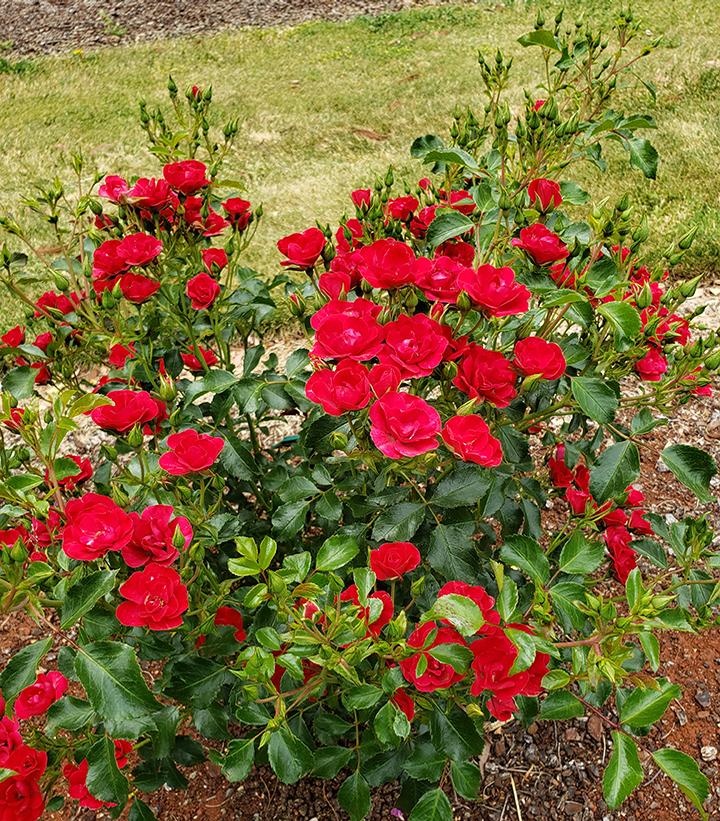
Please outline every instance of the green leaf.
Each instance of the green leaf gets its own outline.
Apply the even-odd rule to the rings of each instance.
[[[466,151],[457,147],[446,147],[442,146],[429,149],[423,156],[423,163],[439,163],[459,165],[479,173],[480,169],[475,158]],[[468,193],[468,200],[470,198]]]
[[[575,531],[562,549],[559,561],[559,569],[565,573],[572,574],[585,574],[594,572],[604,559],[604,548],[600,542],[586,538],[581,531]]]
[[[268,747],[268,756],[271,767],[282,783],[291,784],[295,783],[301,778],[312,770],[314,763],[312,751],[285,726],[271,735]]]
[[[421,742],[416,744],[412,753],[405,762],[404,769],[408,776],[416,780],[435,782],[439,781],[445,766],[446,760],[445,755],[428,742]]]
[[[662,461],[668,467],[678,480],[695,493],[702,502],[710,502],[713,498],[709,491],[711,479],[717,474],[718,468],[712,457],[704,451],[688,445],[680,444],[666,446],[661,454]]]
[[[524,571],[540,587],[548,581],[550,574],[549,563],[540,546],[536,541],[526,536],[516,535],[508,536],[500,551],[501,560]]]
[[[686,754],[672,748],[664,748],[653,753],[652,757],[661,770],[675,782],[684,794],[699,811],[704,820],[709,816],[702,806],[709,796],[709,781],[700,770],[695,760]]]
[[[93,796],[104,801],[112,802],[121,807],[127,802],[128,794],[128,781],[117,766],[113,741],[107,737],[103,737],[92,746],[87,754],[88,767],[87,780],[87,788]]]
[[[66,695],[50,706],[47,712],[47,718],[45,728],[45,733],[52,738],[58,729],[64,729],[76,732],[82,729],[89,723],[95,723],[95,711],[87,701],[71,696]]]
[[[452,821],[453,817],[451,805],[447,797],[443,791],[439,789],[434,789],[425,793],[415,805],[409,817],[408,821]]]
[[[455,237],[463,234],[474,227],[474,222],[467,216],[456,210],[441,210],[433,220],[428,228],[426,236],[426,242],[432,248],[439,246],[444,242]]]
[[[208,707],[215,698],[226,677],[226,668],[211,659],[195,655],[182,658],[175,662],[173,666],[170,681],[170,691],[174,699],[197,708]]]
[[[512,617],[518,605],[518,592],[517,585],[513,579],[506,575],[496,602],[497,609],[502,619],[506,622],[512,621]]]
[[[457,643],[450,643],[436,645],[427,651],[429,655],[444,664],[449,664],[457,672],[464,672],[468,669],[473,658],[473,652],[467,647]]]
[[[312,502],[306,501],[295,501],[295,502],[284,504],[277,508],[273,514],[272,519],[272,524],[275,531],[281,540],[286,540],[292,538],[304,525],[306,516]]]
[[[493,482],[492,474],[484,469],[468,465],[463,465],[450,473],[439,482],[431,499],[432,504],[444,508],[451,508],[469,506],[473,506],[486,495]]]
[[[375,522],[372,533],[372,538],[379,542],[410,541],[424,519],[425,508],[422,503],[405,502],[395,505],[383,511]]]
[[[14,770],[9,769],[0,767],[0,783],[1,783],[14,776],[17,774]]]
[[[255,750],[254,747],[254,739],[250,738],[244,738],[240,739],[232,739],[228,745],[227,751],[222,764],[222,771],[224,776],[231,782],[236,782],[243,781],[249,774],[253,767]]]
[[[37,371],[29,366],[21,366],[8,371],[2,378],[0,385],[2,389],[10,392],[13,397],[17,400],[27,399],[33,395],[35,379],[37,375]]]
[[[571,388],[572,394],[583,412],[592,419],[601,424],[612,423],[619,403],[617,392],[604,380],[590,377],[578,377],[571,379]]]
[[[630,165],[635,168],[641,171],[646,178],[652,179],[656,179],[659,158],[657,150],[654,147],[647,139],[638,137],[629,137],[625,142],[630,155]]]
[[[196,379],[191,383],[185,392],[185,402],[188,404],[198,398],[208,393],[216,394],[221,393],[227,390],[237,383],[240,379],[235,374],[219,369],[213,369],[204,374],[202,378]]]
[[[671,701],[680,698],[682,693],[680,687],[666,681],[661,684],[660,689],[637,688],[625,699],[619,711],[620,723],[633,727],[647,727],[662,717]]]
[[[331,779],[337,776],[340,771],[345,768],[354,754],[354,750],[351,748],[336,746],[332,746],[318,749],[314,753],[314,766],[312,772],[316,777],[327,779]]]
[[[46,638],[33,643],[23,648],[14,655],[7,664],[0,675],[0,691],[7,702],[11,702],[24,688],[34,683],[36,679],[36,669],[41,660],[49,650],[52,644],[52,638]]]
[[[658,671],[660,660],[660,649],[659,642],[655,635],[649,632],[643,632],[638,635],[642,648],[647,660],[654,672]]]
[[[561,49],[553,33],[548,30],[540,29],[528,33],[518,38],[518,42],[525,47],[537,45],[560,52]]]
[[[453,525],[440,524],[433,531],[430,538],[429,552],[427,558],[430,565],[434,570],[448,580],[462,579],[468,582],[476,581],[478,577],[477,566],[478,555],[472,539],[474,528],[473,523],[462,523]]]
[[[481,774],[478,766],[468,761],[461,762],[453,761],[451,765],[451,780],[455,791],[462,797],[472,801],[477,799],[481,780]]]
[[[616,333],[631,340],[635,338],[640,334],[642,327],[640,315],[634,307],[626,302],[610,302],[603,303],[596,308],[596,312],[605,317],[611,324]]]
[[[485,622],[482,612],[476,603],[466,596],[455,594],[447,594],[439,597],[431,608],[423,615],[423,621],[429,621],[448,620],[462,636],[467,636],[475,635]]]
[[[375,705],[383,695],[382,689],[374,685],[368,683],[359,685],[351,689],[347,689],[343,690],[341,698],[344,705],[348,711],[366,709]]]
[[[250,481],[258,470],[251,450],[235,436],[224,431],[225,444],[220,453],[219,460],[221,464],[230,476],[241,480]]]
[[[139,798],[135,798],[128,816],[128,821],[157,821],[156,817],[148,805]]]
[[[638,478],[640,471],[640,464],[639,453],[636,445],[628,440],[609,446],[600,456],[591,469],[590,478],[590,491],[595,500],[600,503],[616,497],[623,493],[628,486]]]
[[[359,553],[359,546],[355,537],[339,533],[332,536],[325,541],[319,550],[316,559],[316,568],[320,571],[334,571],[349,563]]]
[[[463,711],[456,707],[446,714],[437,704],[430,717],[430,727],[433,744],[449,758],[455,761],[462,761],[481,753],[485,742],[478,732],[471,718]]]
[[[567,691],[561,690],[550,693],[543,701],[540,708],[539,718],[547,720],[562,720],[582,716],[585,711],[583,704],[577,698]]]
[[[84,615],[93,608],[97,601],[114,589],[117,571],[95,571],[67,588],[62,610],[61,621],[61,629],[66,630],[74,624]]]
[[[613,752],[603,775],[603,796],[609,808],[615,810],[621,805],[643,780],[643,771],[639,759],[636,745],[630,737],[618,731],[613,731]]]
[[[371,807],[370,789],[367,780],[358,772],[353,772],[342,784],[338,792],[337,797],[340,804],[346,811],[350,817],[351,821],[361,821],[369,814]]]
[[[101,641],[80,647],[75,660],[75,671],[88,696],[90,703],[103,720],[110,735],[117,738],[136,738],[144,731],[153,726],[151,714],[160,708],[160,704],[154,698],[143,677],[133,648],[126,644],[109,641]]]

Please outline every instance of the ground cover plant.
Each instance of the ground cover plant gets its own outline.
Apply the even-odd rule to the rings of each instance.
[[[654,46],[630,14],[622,13],[610,33],[542,15],[520,41],[536,58],[543,94],[507,101],[513,62],[498,51],[479,56],[478,76],[487,93],[484,107],[457,110],[447,136],[421,135],[410,149],[424,176],[401,182],[391,170],[369,188],[352,190],[340,227],[310,226],[277,241],[280,274],[269,281],[244,263],[263,210],[222,165],[240,131],[236,120],[214,129],[211,88],[169,86],[170,107],[140,109],[140,122],[161,169],[153,176],[94,175],[76,156],[74,183],[44,186],[27,205],[55,236],[55,259],[38,258],[55,287],[35,296],[36,273],[24,252],[3,248],[1,281],[27,309],[25,321],[3,332],[0,600],[3,611],[25,608],[49,635],[21,649],[1,672],[0,806],[7,817],[37,818],[69,799],[139,820],[153,817],[142,794],[188,786],[181,769],[211,758],[231,781],[242,781],[256,764],[268,763],[282,781],[345,776],[337,798],[353,820],[369,814],[372,788],[394,779],[402,783],[401,805],[413,821],[452,818],[449,794],[477,796],[486,721],[556,721],[592,713],[612,727],[613,749],[603,779],[604,799],[614,809],[639,785],[650,766],[664,771],[704,817],[708,782],[689,755],[648,742],[647,732],[679,694],[678,686],[658,676],[658,630],[700,630],[713,622],[720,589],[712,532],[705,515],[671,524],[647,513],[638,479],[644,439],[676,404],[703,401],[720,366],[718,338],[682,307],[700,281],[673,273],[693,242],[694,229],[669,242],[661,264],[646,264],[647,218],[625,197],[590,196],[571,176],[578,162],[603,167],[607,145],[619,144],[634,172],[653,178],[657,161],[650,116],[615,108],[614,95]],[[671,473],[706,502],[717,466],[693,444],[673,444],[661,456]],[[265,330],[279,303],[287,303],[309,340],[283,362],[266,351]],[[68,435],[83,425],[103,431],[102,445],[86,455],[67,450]],[[35,251],[34,236],[14,217],[1,222],[14,244]],[[57,665],[43,663],[57,639]]]

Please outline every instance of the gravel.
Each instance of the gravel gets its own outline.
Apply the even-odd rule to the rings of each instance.
[[[177,36],[198,34],[225,29],[252,26],[290,25],[309,20],[340,20],[367,14],[376,14],[431,4],[434,0],[0,0],[0,40],[8,43],[15,54],[24,55],[61,52]]]

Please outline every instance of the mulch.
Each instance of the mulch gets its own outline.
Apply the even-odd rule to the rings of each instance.
[[[360,15],[396,11],[428,3],[431,0],[1,0],[0,5],[0,38],[17,56],[71,51],[171,37],[201,34],[232,28],[253,26],[290,25],[310,20],[341,20]]]

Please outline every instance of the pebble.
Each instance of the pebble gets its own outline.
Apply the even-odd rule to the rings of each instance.
[[[711,702],[711,698],[710,693],[706,685],[702,684],[698,686],[695,695],[695,700],[700,706],[704,708],[708,708]]]
[[[716,747],[708,745],[702,747],[700,752],[702,760],[708,762],[715,761],[718,755],[718,751]]]

